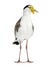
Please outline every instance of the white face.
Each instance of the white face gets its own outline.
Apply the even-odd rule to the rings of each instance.
[[[35,12],[39,12],[35,9],[34,8],[32,5],[27,6],[24,10],[27,11],[28,9],[28,11],[33,13],[34,15]]]
[[[25,8],[23,11],[25,12],[23,13],[31,13],[31,10],[29,8]]]

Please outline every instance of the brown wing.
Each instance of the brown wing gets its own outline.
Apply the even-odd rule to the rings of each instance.
[[[15,27],[15,33],[17,30],[17,33],[20,27],[21,17],[16,24]]]
[[[32,24],[32,29],[34,32],[34,26]]]

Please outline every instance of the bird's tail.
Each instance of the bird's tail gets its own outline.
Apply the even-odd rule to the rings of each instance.
[[[17,41],[13,42],[13,44],[19,45],[19,43],[20,42]]]

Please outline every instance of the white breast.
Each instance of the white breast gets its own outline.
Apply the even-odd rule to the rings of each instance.
[[[20,23],[21,27],[19,28],[18,32],[16,32],[17,39],[21,41],[25,40],[23,39],[28,39],[32,36],[33,32],[32,27],[32,23],[30,15],[26,12],[24,16],[23,14],[23,16]],[[26,13],[27,13],[27,14],[26,15]]]

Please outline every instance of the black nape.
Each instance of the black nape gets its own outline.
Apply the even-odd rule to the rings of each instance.
[[[31,5],[26,5],[24,8],[24,9],[28,7],[29,6]]]

